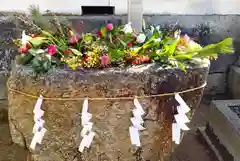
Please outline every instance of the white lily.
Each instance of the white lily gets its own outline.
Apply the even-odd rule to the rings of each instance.
[[[131,24],[131,22],[127,23],[129,24],[125,24],[123,31],[126,33],[132,33],[133,31]]]
[[[144,42],[146,38],[145,34],[139,34],[136,41],[139,43],[144,43]]]
[[[22,32],[22,37],[21,41],[22,45],[24,45],[25,46],[31,38],[30,36],[26,35],[26,33],[24,29]]]

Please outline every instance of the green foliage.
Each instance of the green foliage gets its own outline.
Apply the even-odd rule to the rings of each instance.
[[[158,27],[153,27],[147,28],[144,19],[143,22],[143,33],[135,33],[129,24],[127,25],[115,27],[111,24],[107,24],[114,27],[109,28],[104,26],[96,33],[78,33],[72,29],[71,25],[66,18],[58,18],[54,13],[50,13],[53,18],[47,18],[41,14],[38,6],[30,6],[30,11],[33,21],[41,30],[33,34],[36,36],[26,36],[19,40],[14,41],[15,44],[20,47],[20,53],[16,58],[17,63],[25,65],[29,65],[37,72],[46,72],[53,67],[65,64],[74,70],[79,67],[86,68],[91,68],[108,67],[112,65],[121,64],[135,65],[154,62],[161,64],[164,67],[176,67],[184,70],[191,64],[197,64],[202,62],[201,59],[212,59],[222,54],[233,53],[232,38],[228,38],[218,43],[209,45],[202,47],[187,36],[182,37],[179,35],[181,31],[169,32],[163,31]]]

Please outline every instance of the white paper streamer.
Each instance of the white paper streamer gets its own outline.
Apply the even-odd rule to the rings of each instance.
[[[176,94],[175,97],[176,101],[181,105],[177,106],[177,108],[178,114],[175,114],[174,116],[176,123],[173,123],[172,126],[172,141],[176,143],[176,144],[180,144],[181,130],[188,131],[186,130],[190,130],[189,129],[186,124],[187,123],[191,122],[190,121],[186,115],[186,113],[190,111],[190,109],[189,107],[179,94]]]
[[[140,147],[141,145],[140,140],[140,136],[139,131],[144,130],[146,129],[143,126],[144,121],[143,121],[142,117],[145,113],[142,106],[141,105],[137,99],[134,99],[134,103],[135,109],[132,110],[133,114],[134,117],[133,117],[130,119],[132,124],[131,128],[130,126],[129,129],[130,138],[132,145],[134,145]]]
[[[38,132],[37,131],[34,135],[34,136],[31,142],[30,147],[32,150],[35,150],[36,145],[39,139],[40,133]]]
[[[142,106],[141,105],[137,99],[135,97],[134,102],[134,104],[136,108],[140,113],[141,115],[145,114],[145,113]]]
[[[130,138],[132,145],[137,145],[135,146],[139,147],[141,146],[140,139],[139,130],[136,128],[132,126],[130,127],[129,128]]]
[[[45,122],[42,118],[43,114],[44,116],[44,112],[45,111],[41,110],[41,106],[43,101],[43,97],[41,94],[36,103],[33,111],[34,115],[34,121],[35,123],[32,131],[34,135],[31,142],[30,147],[32,150],[36,150],[35,149],[37,143],[40,144],[42,143],[42,140],[47,130],[43,127]]]
[[[190,108],[189,107],[179,94],[177,94],[176,93],[175,98],[180,105],[181,109],[181,112],[182,110],[185,114],[186,113],[190,111]]]
[[[37,111],[41,110],[41,106],[43,101],[43,97],[41,94],[37,101],[34,108],[33,112],[36,113],[36,111]]]
[[[180,140],[181,134],[180,128],[177,123],[173,123],[172,126],[172,139],[176,144],[180,144]]]
[[[144,130],[145,128],[141,125],[141,123],[142,125],[141,120],[137,119],[139,118],[133,117],[132,116],[131,121],[134,127],[138,129],[139,130]]]
[[[88,148],[90,147],[91,143],[92,142],[95,135],[95,132],[92,132],[92,131],[88,134],[86,144],[85,146]]]
[[[40,132],[38,133],[40,133],[38,138],[37,143],[40,144],[42,143],[42,140],[47,130],[44,128],[42,128]]]
[[[87,133],[87,132],[92,130],[93,123],[92,122],[88,122],[87,124],[83,126],[83,128],[81,132],[81,136],[84,137]]]
[[[38,131],[39,127],[43,127],[43,126],[45,122],[44,120],[40,119],[41,120],[37,120],[34,125],[33,129],[32,133],[33,131],[33,135],[34,134]]]
[[[86,98],[83,103],[81,119],[81,123],[83,127],[81,131],[81,137],[83,137],[83,139],[82,139],[78,149],[81,152],[83,152],[84,148],[89,148],[92,142],[95,135],[95,132],[92,132],[93,123],[91,122],[90,121],[92,117],[92,114],[88,113],[88,101]]]

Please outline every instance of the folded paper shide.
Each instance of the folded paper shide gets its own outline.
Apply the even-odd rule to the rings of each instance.
[[[52,21],[40,14],[38,7],[32,6],[30,9],[32,19],[28,21],[35,20],[30,24],[34,24],[30,33],[26,34],[26,30],[22,32],[22,38],[15,40],[15,44],[19,46],[19,55],[16,56],[17,63],[30,66],[37,72],[46,72],[51,69],[57,67],[66,67],[75,70],[81,68],[105,68],[114,66],[131,65],[138,65],[146,63],[156,63],[161,64],[162,67],[179,68],[183,70],[192,64],[197,64],[206,63],[205,59],[215,59],[220,54],[233,53],[232,42],[232,38],[227,38],[220,42],[215,44],[211,44],[203,47],[201,46],[187,35],[186,34],[182,35],[180,30],[168,32],[164,30],[159,26],[151,26],[145,29],[140,33],[136,33],[131,26],[131,23],[121,26],[116,26],[111,23],[105,25],[96,32],[86,33],[74,29],[66,19],[59,19],[55,16],[54,21]]]
[[[92,131],[93,124],[94,123],[90,122],[90,119],[92,118],[92,114],[88,113],[88,101],[86,98],[83,103],[82,111],[81,116],[81,123],[83,127],[82,131],[81,132],[82,141],[81,142],[78,149],[79,149],[80,152],[84,152],[83,151],[85,147],[89,149],[92,142],[95,135],[95,132]]]
[[[189,130],[188,126],[185,124],[187,123],[191,122],[190,121],[186,115],[186,113],[187,113],[191,110],[186,103],[179,94],[177,94],[175,95],[175,99],[179,104],[180,105],[176,107],[177,109],[177,114],[174,115],[175,122],[172,125],[172,141],[176,144],[180,144],[181,134],[181,130],[187,131],[188,130]]]
[[[134,145],[138,147],[140,147],[141,146],[140,137],[139,131],[141,131],[145,129],[143,126],[143,124],[144,122],[142,117],[145,113],[142,106],[141,105],[137,99],[135,97],[134,102],[135,109],[132,110],[133,116],[130,120],[131,120],[132,125],[133,126],[129,127],[129,130],[130,138],[132,145]]]
[[[35,122],[32,133],[34,134],[34,135],[31,142],[30,147],[32,150],[36,150],[35,149],[37,143],[40,144],[42,143],[42,140],[47,130],[44,128],[44,124],[45,122],[42,117],[43,117],[44,113],[44,112],[41,108],[41,107],[43,100],[43,96],[40,95],[40,96],[37,101],[34,108],[33,112],[34,114],[34,122]]]

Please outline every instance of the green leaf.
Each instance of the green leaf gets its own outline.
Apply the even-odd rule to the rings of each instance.
[[[73,52],[72,53],[78,56],[82,56],[82,53],[79,51],[75,49],[71,48],[69,49]]]
[[[39,57],[34,57],[31,64],[32,64],[32,66],[36,68],[36,67],[40,67],[41,65],[41,60],[37,58]]]
[[[173,58],[179,60],[190,59],[194,56],[191,54],[181,54],[173,56]]]
[[[154,38],[156,39],[160,37],[160,35],[159,31],[155,28],[153,34]]]
[[[186,72],[186,65],[184,63],[178,62],[177,61],[177,66],[182,70],[185,72]]]
[[[146,24],[145,19],[142,19],[142,30],[145,31],[146,29]]]
[[[118,60],[120,58],[124,55],[124,52],[118,49],[109,49],[110,54],[110,58],[114,60]]]
[[[51,62],[49,61],[44,61],[43,63],[43,67],[45,71],[48,71],[51,67]]]
[[[51,62],[56,64],[59,65],[60,65],[60,60],[57,58],[53,56],[51,58]]]
[[[25,65],[29,63],[31,63],[29,62],[33,59],[33,55],[29,54],[19,54],[21,55],[17,55],[15,58],[16,62],[19,64]]]
[[[193,54],[193,52],[198,53],[194,56],[196,57],[200,57],[213,56],[221,54],[228,54],[226,53],[230,54],[234,53],[233,46],[233,42],[232,38],[227,38],[222,41],[216,44],[211,44],[206,46],[201,49],[191,51]]]
[[[177,40],[175,40],[170,46],[169,44],[169,49],[168,53],[169,51],[169,56],[172,56],[174,53],[176,49],[177,45],[179,41]]]
[[[123,41],[121,39],[119,40],[121,44],[125,47],[128,45]]]
[[[113,34],[109,33],[109,37],[110,43],[113,43],[112,39],[112,35]]]
[[[48,37],[52,37],[53,35],[50,33],[46,31],[43,30],[41,31],[44,36]]]
[[[48,39],[44,37],[37,37],[30,39],[29,43],[30,42],[31,43],[33,47],[37,47],[43,44],[48,42]]]
[[[37,49],[29,49],[28,51],[31,55],[36,56],[37,55],[36,50]]]
[[[101,31],[103,37],[106,37],[107,33],[106,27],[104,27],[106,26],[102,27],[100,31]]]

